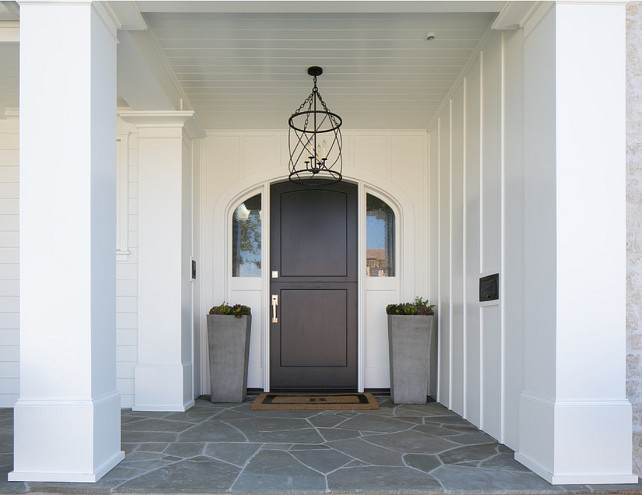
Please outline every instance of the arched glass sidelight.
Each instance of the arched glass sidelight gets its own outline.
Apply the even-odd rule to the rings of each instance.
[[[261,215],[261,195],[258,194],[242,202],[235,210],[233,214],[232,225],[232,273],[233,277],[261,277],[261,232],[262,228]]]
[[[366,275],[372,277],[391,277],[395,276],[395,216],[393,211],[388,204],[379,198],[367,193],[366,204],[367,217],[366,224]]]

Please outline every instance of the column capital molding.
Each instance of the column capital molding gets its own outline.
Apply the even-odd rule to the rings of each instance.
[[[134,125],[139,128],[180,128],[184,130],[191,139],[204,138],[206,135],[195,116],[193,111],[121,111],[116,114],[125,121]]]

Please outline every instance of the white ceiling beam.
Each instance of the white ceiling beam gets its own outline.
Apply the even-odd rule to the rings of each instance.
[[[119,30],[137,31],[139,30],[147,30],[147,25],[140,11],[135,2],[131,1],[118,1],[114,2],[101,2],[106,9],[111,13],[117,25]]]
[[[505,3],[491,27],[494,30],[516,30],[524,27],[525,25],[542,2],[534,1],[509,1]]]
[[[10,20],[17,21],[19,18],[19,7],[16,1],[0,1],[0,20]]]
[[[183,106],[189,106],[186,98],[172,71],[169,67],[164,56],[148,31],[118,31],[118,94],[125,100],[132,110],[142,111],[147,110],[183,110]]]
[[[117,85],[118,95],[134,111],[168,111],[182,110],[186,101],[183,91],[154,37],[148,30],[148,26],[136,3],[132,1],[117,1],[115,2],[100,2],[101,6],[108,12],[118,27],[118,78]]]

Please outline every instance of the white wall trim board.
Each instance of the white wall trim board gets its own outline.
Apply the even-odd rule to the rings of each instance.
[[[449,383],[447,407],[452,408],[453,404],[453,336],[454,328],[453,317],[454,313],[453,308],[453,285],[452,281],[453,277],[453,109],[452,98],[448,101],[449,125],[449,162],[448,166],[449,172],[449,202],[448,206],[449,212],[448,239],[450,254],[448,267],[449,289],[449,321],[448,338],[449,368],[448,377]]]
[[[462,208],[462,223],[463,227],[462,238],[462,272],[463,280],[462,284],[463,294],[462,293],[463,312],[462,316],[463,332],[462,340],[463,344],[463,367],[462,365],[463,387],[462,391],[463,397],[463,417],[468,418],[468,382],[467,378],[468,370],[468,313],[467,309],[468,303],[468,299],[466,283],[467,263],[466,251],[467,239],[467,223],[468,221],[467,208]],[[467,150],[467,133],[468,117],[467,113],[468,95],[468,80],[465,76],[462,81],[463,91],[463,104],[462,125],[463,129],[462,142],[462,196],[464,204],[467,200],[467,163],[468,159]]]
[[[500,379],[501,383],[500,402],[500,442],[505,444],[506,376],[506,306],[503,301],[506,293],[505,285],[506,263],[506,175],[505,171],[506,165],[505,153],[506,143],[506,130],[505,126],[506,116],[506,78],[505,41],[504,32],[501,36],[500,75],[501,84],[500,91],[500,176],[500,233],[499,248],[500,252],[499,283],[500,325]]]
[[[437,149],[437,161],[435,165],[436,169],[437,191],[437,217],[438,219],[436,227],[437,247],[437,298],[437,330],[438,334],[437,343],[440,347],[443,339],[443,326],[441,321],[442,307],[442,299],[441,268],[442,252],[440,239],[441,237],[442,212],[441,203],[441,153],[442,142],[441,137],[441,118],[436,119]],[[437,401],[443,404],[443,392],[441,384],[441,380],[437,379]],[[442,354],[438,351],[438,376],[442,367]]]
[[[123,261],[127,259],[130,253],[128,242],[128,228],[129,176],[129,133],[118,133],[117,136],[117,231],[117,247],[116,249],[117,261]]]

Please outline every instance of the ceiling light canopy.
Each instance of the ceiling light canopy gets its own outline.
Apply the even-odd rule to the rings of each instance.
[[[340,128],[342,121],[341,117],[329,110],[317,88],[317,79],[323,72],[321,67],[314,66],[308,68],[308,74],[313,77],[313,88],[311,93],[289,119],[289,180],[293,182],[308,185],[326,184],[339,182],[342,178],[342,138]]]

